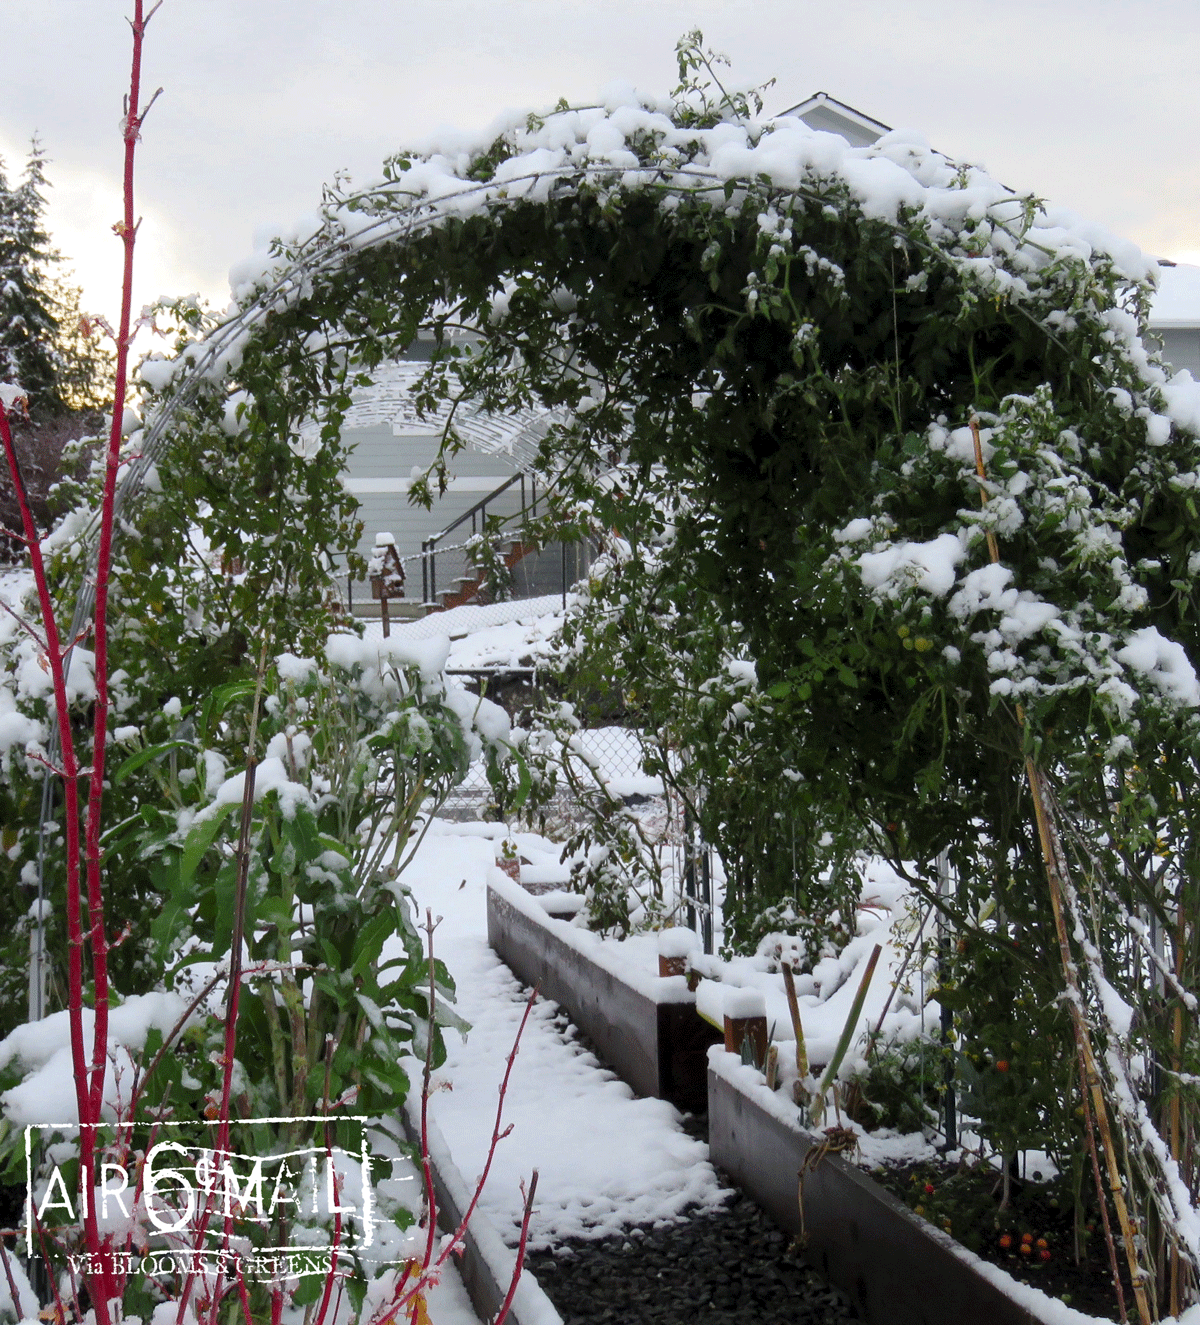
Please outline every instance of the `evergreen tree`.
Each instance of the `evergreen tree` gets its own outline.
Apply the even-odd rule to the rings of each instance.
[[[86,315],[81,305],[82,291],[65,276],[55,275],[49,285],[51,307],[58,326],[55,348],[58,364],[58,394],[66,408],[74,412],[105,410],[111,404],[115,366],[115,353],[112,340],[105,332],[106,323]]]
[[[32,410],[57,412],[66,407],[60,381],[63,365],[57,342],[59,327],[55,316],[50,271],[60,259],[44,226],[46,176],[44,170],[45,154],[35,138],[20,185],[9,188],[0,159],[0,380],[20,383],[28,396]]]

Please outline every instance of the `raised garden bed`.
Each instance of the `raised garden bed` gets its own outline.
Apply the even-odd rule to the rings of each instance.
[[[799,1126],[796,1110],[782,1094],[767,1090],[761,1072],[719,1047],[720,1032],[700,1018],[683,977],[657,977],[639,972],[612,954],[592,935],[548,914],[541,901],[503,875],[495,874],[488,890],[488,942],[520,978],[560,1004],[590,1039],[603,1059],[640,1093],[668,1098],[692,1110],[708,1109],[711,1161],[734,1179],[782,1228],[801,1234],[798,1174],[820,1137]],[[1096,1319],[1018,1280],[997,1265],[989,1264],[912,1210],[859,1167],[827,1152],[805,1176],[806,1258],[851,1297],[865,1320],[883,1325],[958,1325],[983,1321],[991,1325],[1091,1325]],[[706,1063],[704,1097],[697,1095],[695,1076],[698,1057]]]
[[[1080,1262],[1074,1259],[1075,1222],[1074,1197],[1069,1173],[1048,1179],[1035,1170],[1028,1180],[1013,1179],[1009,1207],[999,1212],[999,1171],[990,1164],[954,1163],[935,1158],[888,1165],[870,1170],[872,1177],[900,1200],[987,1261],[1000,1265],[1015,1277],[1101,1319],[1119,1318],[1102,1228],[1093,1210],[1083,1221]],[[1126,1273],[1122,1276],[1127,1312],[1133,1308],[1134,1296]]]
[[[549,915],[542,903],[497,870],[489,882],[487,902],[489,944],[525,984],[539,986],[542,993],[562,1006],[608,1064],[639,1094],[667,1099],[684,1110],[702,1112],[707,1105],[706,1050],[722,1036],[699,1017],[684,976],[640,976],[618,962],[607,960],[604,947],[589,934]]]
[[[806,1172],[804,1180],[804,1220],[807,1237],[805,1256],[850,1296],[866,1320],[889,1325],[961,1325],[965,1322],[986,1322],[990,1325],[1090,1325],[1094,1320],[985,1262],[913,1211],[859,1168],[828,1152]],[[767,1089],[760,1074],[732,1054],[714,1049],[709,1056],[709,1137],[712,1162],[730,1174],[782,1227],[801,1234],[798,1176],[806,1157],[822,1138],[798,1126],[796,1111],[778,1094]]]
[[[801,1234],[798,1175],[808,1154],[821,1138],[799,1126],[796,1109],[781,1094],[767,1090],[761,1073],[718,1047],[721,1035],[698,1015],[684,978],[643,975],[608,952],[594,936],[548,914],[541,902],[505,876],[495,874],[488,890],[488,942],[519,977],[562,1005],[604,1060],[640,1093],[668,1098],[692,1110],[708,1108],[711,1158],[785,1229]],[[852,1299],[865,1320],[883,1325],[962,1325],[963,1321],[995,1325],[1092,1325],[1095,1319],[1017,1280],[997,1265],[989,1264],[924,1219],[853,1164],[827,1152],[805,1176],[806,1257]],[[699,1098],[695,1080],[697,1057],[705,1064],[704,1097]]]
[[[479,1320],[491,1321],[499,1310],[508,1291],[515,1262],[515,1253],[505,1245],[497,1232],[477,1206],[464,1234],[462,1252],[455,1265]],[[427,1120],[427,1138],[440,1228],[448,1233],[458,1228],[472,1196],[434,1120]],[[507,1319],[513,1325],[563,1325],[562,1318],[531,1272],[522,1273]],[[420,1135],[420,1096],[409,1096],[400,1116],[410,1143],[418,1146]]]

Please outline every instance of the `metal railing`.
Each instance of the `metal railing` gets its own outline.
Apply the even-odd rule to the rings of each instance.
[[[536,518],[538,497],[536,476],[522,471],[506,481],[439,532],[424,540],[421,553],[422,575],[422,601],[427,607],[437,605],[437,556],[439,545],[451,534],[470,523],[470,537],[475,538],[486,527],[488,506],[513,487],[520,485],[520,518],[523,523],[528,513]],[[527,501],[527,476],[529,481],[529,500]],[[461,550],[463,544],[458,544],[455,550]]]

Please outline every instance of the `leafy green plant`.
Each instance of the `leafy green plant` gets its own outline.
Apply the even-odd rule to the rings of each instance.
[[[923,1132],[936,1117],[939,1101],[940,1045],[910,1040],[875,1046],[869,1055],[865,1069],[851,1077],[847,1083],[845,1108],[848,1115],[868,1130],[887,1128],[903,1133]]]
[[[318,231],[277,247],[240,291],[241,307],[220,327],[185,318],[176,360],[142,369],[153,390],[137,463],[171,470],[161,498],[150,492],[142,545],[129,549],[123,591],[177,604],[168,623],[131,610],[129,639],[144,630],[144,673],[170,694],[167,637],[210,631],[210,656],[246,670],[245,627],[263,601],[280,644],[319,632],[320,549],[342,545],[347,515],[327,507],[349,389],[426,325],[438,339],[419,402],[554,410],[540,450],[550,512],[608,539],[613,561],[594,597],[611,671],[624,668],[664,752],[679,749],[669,696],[674,689],[702,769],[712,833],[744,838],[742,864],[732,855],[731,897],[748,933],[757,907],[795,897],[819,921],[837,889],[851,894],[861,852],[882,852],[970,943],[990,933],[981,916],[994,909],[997,941],[1020,936],[1034,962],[1053,956],[1079,1018],[1070,1032],[1108,1088],[1097,1129],[1114,1120],[1125,1146],[1105,1181],[1156,1210],[1178,1271],[1153,1293],[1194,1295],[1200,1247],[1181,1161],[1195,1144],[1200,1051],[1194,1020],[1198,740],[1196,559],[1200,557],[1194,383],[1168,377],[1139,341],[1154,269],[1119,244],[1062,228],[1040,204],[900,137],[816,165],[795,125],[744,118],[725,89],[704,89],[715,62],[691,41],[673,106],[565,107],[514,127],[460,162],[394,157],[380,186],[327,194]],[[1151,1117],[1136,1063],[1170,1064]],[[228,519],[227,483],[254,497],[245,533]],[[601,120],[624,144],[619,162],[592,149]],[[194,560],[188,518],[202,504],[205,557]],[[935,860],[946,852],[958,881],[949,897],[939,889]],[[309,417],[321,438],[301,464],[298,425]],[[312,510],[307,549],[285,547],[298,518]],[[473,330],[471,346],[449,345],[447,330]],[[203,670],[198,646],[182,672]]]

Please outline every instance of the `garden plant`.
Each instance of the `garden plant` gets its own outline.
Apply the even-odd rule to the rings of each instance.
[[[261,642],[313,654],[328,551],[350,550],[351,505],[334,484],[351,390],[428,328],[436,348],[418,396],[423,406],[544,407],[550,420],[539,461],[552,498],[529,539],[575,529],[606,541],[572,636],[571,667],[592,687],[616,675],[729,871],[730,941],[745,946],[786,922],[820,928],[852,902],[862,853],[883,854],[957,931],[956,970],[941,992],[975,1072],[1007,1074],[1004,1089],[978,1091],[982,1121],[1003,1151],[1045,1137],[1094,1181],[1112,1263],[1123,1257],[1140,1320],[1181,1311],[1200,1289],[1197,1139],[1196,763],[1200,721],[1195,573],[1200,564],[1200,388],[1186,375],[1171,377],[1140,337],[1156,268],[1141,253],[898,133],[858,150],[787,119],[763,119],[756,94],[729,94],[696,33],[679,45],[680,84],[668,99],[555,107],[462,154],[392,157],[377,185],[329,189],[316,225],[280,238],[240,273],[235,310],[221,321],[179,305],[176,351],[142,363],[145,410],[118,498],[137,522],[113,566],[139,663],[120,684],[167,696],[199,681],[212,656],[265,684]],[[620,918],[622,874],[599,871],[592,886],[597,915]],[[69,520],[55,546],[83,566],[92,544]],[[429,493],[458,445],[452,407]],[[535,784],[521,760],[509,761],[517,808]],[[254,494],[236,522],[222,496]],[[298,438],[303,419],[320,427],[311,446]],[[948,858],[953,886],[940,886],[937,859]]]
[[[57,1319],[92,1317],[98,1325],[130,1314],[182,1321],[284,1319],[426,1320],[425,1295],[461,1242],[483,1182],[454,1235],[439,1244],[424,1108],[443,1024],[456,1024],[449,976],[433,955],[434,919],[419,936],[401,876],[435,807],[483,751],[492,762],[506,750],[503,712],[446,686],[444,645],[414,649],[366,646],[329,592],[328,556],[357,539],[351,507],[297,481],[306,469],[336,476],[336,465],[280,465],[280,450],[230,443],[222,429],[194,441],[214,463],[177,451],[164,460],[136,531],[123,519],[118,477],[138,450],[126,413],[135,221],[133,185],[136,146],[149,104],[140,97],[141,52],[149,14],[135,2],[131,86],[125,111],[124,279],[109,436],[90,474],[72,491],[75,506],[47,538],[38,527],[9,421],[30,404],[20,382],[0,387],[0,434],[22,527],[11,534],[30,557],[33,617],[6,605],[0,785],[5,827],[8,1030],[1,1071],[8,1091],[2,1141],[9,1181],[32,1177],[25,1220],[31,1263],[23,1269],[4,1249],[5,1280],[16,1317],[38,1311],[25,1272],[44,1288]],[[413,1209],[386,1175],[390,1155],[405,1149],[396,1114],[410,1086],[403,1060],[424,1060],[419,1165],[426,1227],[417,1250],[403,1251]],[[316,1271],[248,1273],[256,1251],[311,1246]],[[67,1022],[75,1114],[64,1128],[53,1055]],[[193,1187],[177,1168],[153,1169],[154,1152],[186,1153],[180,1135],[201,1146]],[[312,1176],[313,1201],[286,1194],[289,1156]],[[274,1194],[264,1217],[262,1160],[275,1158]],[[340,1202],[354,1191],[366,1223],[353,1230]],[[241,1187],[230,1165],[237,1156],[258,1160]],[[31,1022],[18,1024],[27,981]],[[110,1194],[125,1217],[109,1218]]]

